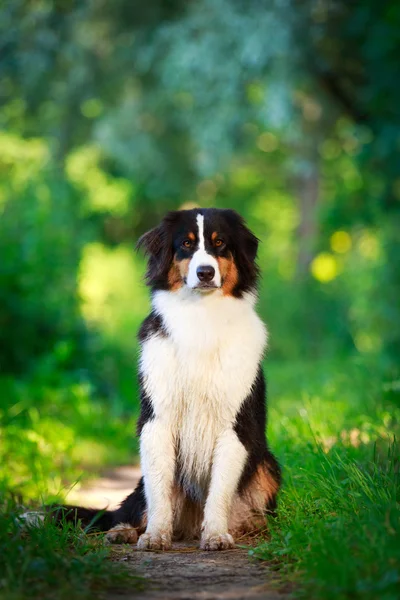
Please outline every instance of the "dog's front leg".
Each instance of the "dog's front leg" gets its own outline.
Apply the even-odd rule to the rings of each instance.
[[[228,530],[228,521],[233,499],[238,487],[239,482],[247,457],[247,452],[234,431],[230,429],[221,434],[217,441],[213,459],[210,488],[205,507],[202,529],[201,546],[202,550],[220,550],[234,547],[234,541]]]
[[[144,486],[147,505],[147,527],[145,533],[140,536],[137,547],[144,550],[165,550],[171,547],[173,519],[172,493],[175,469],[175,452],[172,432],[169,426],[158,419],[146,422],[142,430],[140,441],[141,462],[144,478]]]

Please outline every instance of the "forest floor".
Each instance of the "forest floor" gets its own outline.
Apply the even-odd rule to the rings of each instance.
[[[203,553],[195,547],[174,546],[173,551],[164,553],[141,553],[131,546],[107,546],[99,534],[86,533],[67,522],[58,527],[50,514],[41,527],[27,528],[20,514],[39,509],[48,502],[63,503],[70,482],[76,482],[66,500],[71,503],[93,506],[102,509],[115,507],[132,491],[140,474],[138,467],[114,467],[137,463],[137,448],[132,443],[134,416],[129,420],[113,417],[100,405],[78,396],[74,406],[69,394],[54,414],[54,395],[47,390],[49,407],[39,413],[32,410],[18,421],[13,413],[7,417],[0,442],[0,600],[92,600],[100,597],[109,600],[142,598],[275,598],[280,594],[318,600],[339,600],[351,598],[358,600],[398,600],[400,587],[400,471],[399,467],[400,411],[400,378],[379,370],[373,361],[355,357],[346,361],[290,364],[275,363],[268,365],[270,396],[268,439],[282,466],[284,484],[280,493],[278,516],[269,522],[268,539],[253,539],[254,547],[245,547],[246,540],[237,540],[238,549],[219,553]],[[22,388],[24,399],[31,392]]]
[[[133,589],[131,593],[123,588],[108,593],[107,600],[126,600],[130,598],[177,600],[229,600],[254,599],[277,600],[284,597],[289,597],[288,590],[283,588],[265,562],[253,559],[249,555],[250,547],[242,546],[240,540],[236,549],[222,552],[202,552],[196,544],[175,543],[171,552],[148,552],[138,551],[135,546],[122,545],[112,547],[111,560],[117,562],[124,562],[134,574],[143,578],[142,590]],[[68,501],[98,508],[113,508],[134,488],[140,475],[140,470],[135,467],[119,467],[108,471],[100,478],[70,493]]]

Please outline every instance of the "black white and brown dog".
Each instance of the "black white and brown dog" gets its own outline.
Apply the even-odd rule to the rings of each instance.
[[[151,289],[152,311],[140,327],[139,338],[141,351],[139,368],[141,412],[138,424],[142,477],[136,489],[117,510],[100,513],[94,525],[108,532],[107,539],[113,543],[136,543],[139,532],[138,548],[145,550],[169,550],[173,539],[199,538],[203,550],[220,550],[234,547],[234,537],[256,529],[265,523],[265,515],[275,510],[280,481],[280,467],[266,443],[266,387],[261,364],[266,346],[267,330],[255,311],[258,271],[256,260],[258,241],[235,210],[195,209],[168,213],[159,226],[145,234],[137,243],[148,255],[147,283]],[[76,509],[76,516],[87,523],[97,511],[87,509]]]

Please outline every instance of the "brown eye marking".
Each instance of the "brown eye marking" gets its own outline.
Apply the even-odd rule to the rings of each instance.
[[[187,239],[186,237],[181,244],[181,247],[185,249],[187,249],[191,248],[196,239],[196,238],[193,232],[189,232],[187,235]]]
[[[211,238],[214,245],[214,247],[221,247],[226,244],[225,243],[219,236],[217,232],[213,232]]]

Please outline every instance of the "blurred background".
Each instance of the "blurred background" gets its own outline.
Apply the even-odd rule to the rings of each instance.
[[[28,498],[59,493],[81,474],[108,464],[123,464],[137,452],[133,432],[138,409],[136,382],[136,329],[148,310],[148,294],[142,282],[145,261],[133,249],[138,236],[155,225],[167,210],[197,206],[230,207],[240,211],[261,241],[259,258],[262,274],[259,310],[270,329],[269,365],[278,365],[283,388],[294,364],[304,364],[306,372],[345,372],[349,362],[365,365],[364,387],[369,388],[369,377],[379,372],[395,388],[400,350],[400,3],[371,0],[359,3],[336,0],[212,0],[184,1],[80,0],[14,0],[0,5],[0,486]]]

